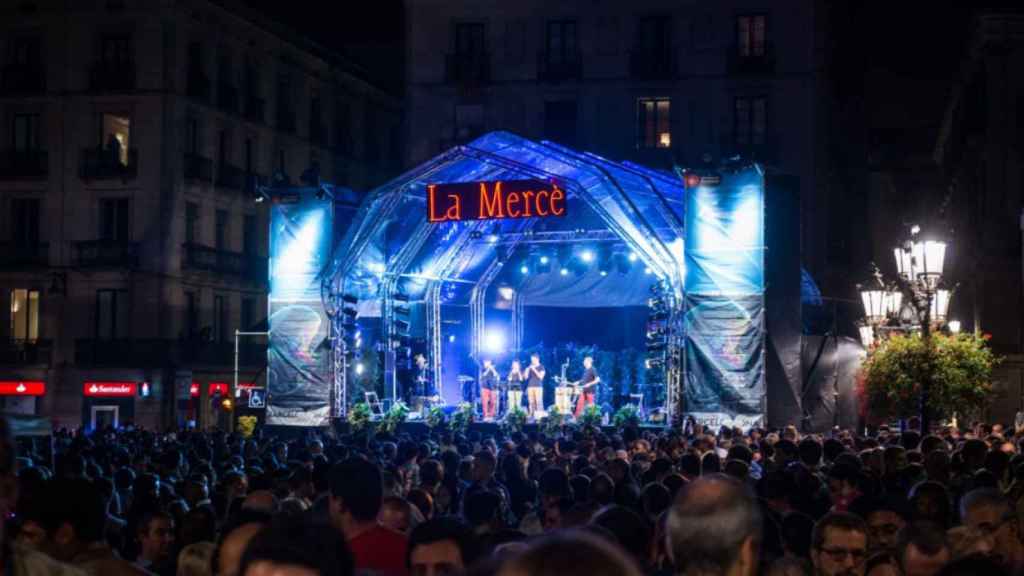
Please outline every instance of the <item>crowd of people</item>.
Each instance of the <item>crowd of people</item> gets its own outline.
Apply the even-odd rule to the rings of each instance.
[[[777,431],[691,428],[683,431],[572,429],[560,433],[402,432],[395,435],[339,434],[303,431],[289,438],[256,432],[251,438],[217,432],[156,433],[139,430],[107,430],[89,434],[55,432],[51,455],[31,446],[20,450],[0,419],[0,513],[4,513],[0,566],[4,576],[42,575],[285,576],[372,574],[383,576],[436,576],[450,574],[572,576],[662,574],[926,576],[972,574],[1018,574],[1023,573],[1024,433],[981,424],[968,431],[945,429],[922,436],[911,421],[904,431],[882,428],[867,436],[838,431],[824,435],[802,434],[792,427]]]

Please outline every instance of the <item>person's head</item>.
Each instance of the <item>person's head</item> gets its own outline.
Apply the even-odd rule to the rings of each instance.
[[[894,553],[886,551],[878,553],[868,558],[865,564],[864,572],[865,576],[901,576],[900,564]]]
[[[241,561],[240,576],[351,576],[354,572],[354,561],[348,547],[337,532],[329,527],[298,517],[283,516],[277,519],[254,536],[246,548]]]
[[[162,512],[154,512],[143,516],[137,527],[136,537],[139,548],[139,558],[151,562],[159,562],[165,560],[171,553],[174,542],[174,523],[170,515]]]
[[[590,369],[593,365],[593,358],[589,356],[588,356],[583,359],[583,362],[584,368]]]
[[[483,365],[485,369],[489,369],[493,367],[493,361],[490,359],[486,359],[483,361]]]
[[[873,551],[890,550],[895,549],[899,542],[900,531],[906,526],[905,509],[896,502],[880,502],[867,510],[864,515],[868,529],[869,541],[869,548]]]
[[[623,506],[611,506],[604,509],[594,516],[591,523],[607,530],[615,536],[616,540],[642,569],[648,564],[651,547],[651,532],[650,525],[634,511]]]
[[[472,475],[474,482],[487,482],[493,478],[497,464],[495,457],[490,451],[482,450],[474,455],[473,464]]]
[[[365,459],[353,457],[336,464],[330,474],[330,516],[333,523],[344,531],[353,525],[368,524],[376,521],[383,499],[383,482],[379,469]]]
[[[762,528],[760,509],[753,496],[743,483],[723,475],[712,475],[701,477],[683,487],[668,514],[666,545],[669,555],[679,571],[710,572],[749,575],[757,571]]]
[[[808,561],[804,558],[792,556],[784,556],[776,559],[768,568],[766,572],[767,576],[810,576],[811,572],[811,568]]]
[[[921,522],[932,523],[943,528],[947,527],[950,521],[951,513],[951,507],[949,497],[945,487],[935,482],[925,481],[914,486],[910,493],[910,519],[914,522]]]
[[[922,522],[909,524],[902,532],[900,542],[898,554],[901,564],[904,576],[932,576],[938,573],[951,558],[951,552],[948,546],[945,533],[940,527],[934,524]]]
[[[519,361],[517,360],[513,360],[511,364],[511,368],[513,371],[517,371],[521,369],[521,365]]]
[[[540,363],[540,358],[538,354],[531,354],[530,358],[530,362],[532,366],[538,366]]]
[[[429,459],[422,462],[419,469],[419,477],[421,485],[430,489],[433,489],[440,485],[444,478],[445,474],[445,470],[444,466],[439,460]]]
[[[41,502],[44,508],[42,522],[46,535],[43,547],[47,553],[61,561],[67,562],[90,545],[103,540],[105,523],[107,518],[106,501],[98,488],[92,481],[82,478],[56,480],[49,485]]]
[[[440,517],[420,524],[411,532],[407,552],[407,567],[411,576],[439,576],[462,572],[475,561],[481,552],[478,540],[471,528],[456,517]]]
[[[483,530],[495,528],[500,516],[501,498],[497,493],[486,490],[478,490],[467,495],[464,504],[464,510],[465,518],[474,529]]]
[[[418,524],[423,521],[423,516],[417,509],[406,500],[398,497],[388,497],[383,502],[378,517],[378,522],[382,525],[395,531],[400,533],[407,534]]]
[[[250,511],[241,513],[233,522],[222,530],[220,540],[214,554],[214,559],[212,563],[218,576],[238,576],[240,567],[242,555],[249,543],[270,521],[270,516],[263,513]]]
[[[573,530],[561,532],[535,541],[520,554],[513,556],[503,563],[498,572],[498,576],[640,576],[641,572],[628,556],[617,546],[591,533]]]
[[[1008,569],[1013,570],[1022,562],[1022,545],[1020,541],[1018,519],[1005,496],[996,489],[978,489],[967,493],[960,501],[960,516],[964,525],[977,529],[986,536],[991,536],[995,546],[992,555]]]
[[[424,520],[428,520],[432,518],[434,514],[434,500],[432,495],[428,491],[418,488],[408,491],[407,499],[418,511]]]
[[[830,513],[820,519],[815,525],[812,535],[811,559],[816,573],[821,576],[832,576],[863,575],[868,548],[867,527],[864,521],[856,515],[845,513]]]
[[[212,559],[216,546],[211,542],[198,542],[189,545],[183,548],[178,555],[176,576],[212,576]]]
[[[265,512],[272,515],[277,513],[280,508],[280,503],[277,497],[269,490],[255,490],[246,496],[241,507],[247,510],[255,510]]]

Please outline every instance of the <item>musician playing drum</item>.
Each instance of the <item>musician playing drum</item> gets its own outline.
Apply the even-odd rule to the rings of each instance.
[[[598,385],[601,381],[593,367],[593,358],[588,356],[584,358],[583,362],[584,370],[582,377],[577,383],[580,388],[580,392],[575,413],[576,418],[580,417],[586,407],[594,405]]]

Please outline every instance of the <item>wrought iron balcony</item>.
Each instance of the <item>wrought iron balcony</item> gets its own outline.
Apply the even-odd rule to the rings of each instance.
[[[53,345],[51,340],[25,340],[13,339],[0,342],[0,365],[12,366],[51,365]]]
[[[76,243],[76,264],[83,267],[107,267],[136,269],[139,261],[139,244],[135,242],[116,240],[91,240]]]
[[[136,67],[134,61],[101,61],[92,65],[90,69],[89,85],[91,90],[111,92],[135,90],[136,84]]]
[[[771,75],[775,73],[775,56],[772,44],[766,44],[764,54],[758,55],[741,55],[738,46],[732,46],[728,52],[727,65],[727,70],[730,75],[747,75],[751,76],[766,75]]]
[[[267,262],[265,258],[261,258],[242,253],[218,249],[194,243],[184,243],[182,266],[183,270],[201,271],[241,278],[260,283],[266,282],[267,274]]]
[[[119,179],[125,180],[135,178],[137,174],[137,152],[136,148],[130,148],[125,159],[121,158],[120,154],[113,150],[101,148],[87,148],[82,150],[80,170],[80,177],[86,180]]]
[[[671,80],[675,75],[675,60],[672,50],[636,50],[630,52],[630,76],[635,79],[642,80]]]
[[[9,243],[0,243],[0,268],[9,269],[41,267],[48,266],[49,244],[42,242],[27,243],[11,242]]]
[[[46,151],[35,149],[24,150],[8,149],[0,153],[0,180],[45,180],[48,175],[48,155]]]
[[[238,91],[236,87],[227,83],[219,83],[217,93],[217,105],[220,109],[234,113],[238,111]]]
[[[547,52],[541,52],[538,56],[538,78],[543,81],[554,83],[571,80],[579,80],[582,76],[581,57],[577,54],[558,58],[554,58],[555,55]]]
[[[174,349],[174,341],[163,339],[77,339],[75,347],[75,363],[81,366],[137,366],[152,367],[163,366],[173,357]]]
[[[213,178],[213,164],[212,160],[195,153],[186,152],[183,157],[183,174],[185,179],[192,181],[210,182]]]
[[[450,54],[446,56],[446,81],[450,83],[473,85],[480,85],[489,83],[491,78],[490,54],[486,52],[473,52]]]
[[[9,94],[37,94],[45,91],[45,69],[42,65],[38,64],[9,64],[3,68],[2,77],[2,92]]]

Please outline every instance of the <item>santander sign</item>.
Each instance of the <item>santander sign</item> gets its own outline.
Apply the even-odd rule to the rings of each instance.
[[[83,385],[83,395],[91,397],[132,397],[136,395],[137,391],[137,384],[134,382],[85,382]]]

